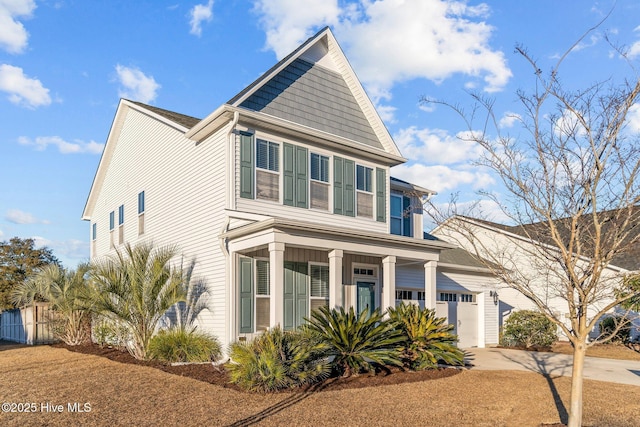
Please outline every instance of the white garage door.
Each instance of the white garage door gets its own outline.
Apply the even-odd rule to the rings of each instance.
[[[471,294],[447,292],[439,292],[436,308],[436,315],[439,317],[446,317],[448,322],[454,326],[453,333],[457,334],[459,340],[458,347],[463,348],[478,347],[478,307],[475,294]]]

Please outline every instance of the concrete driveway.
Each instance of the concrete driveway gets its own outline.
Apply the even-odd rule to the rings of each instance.
[[[542,352],[532,352],[499,348],[473,348],[464,350],[466,354],[465,362],[474,366],[470,369],[485,370],[515,370],[530,371],[552,376],[571,376],[572,366],[572,356],[563,354]],[[640,386],[640,361],[632,361],[587,357],[585,361],[584,378],[602,381]]]

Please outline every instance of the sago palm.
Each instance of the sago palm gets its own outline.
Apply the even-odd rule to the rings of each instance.
[[[49,321],[53,326],[54,336],[69,345],[78,345],[89,339],[89,327],[91,304],[88,297],[87,274],[89,270],[89,264],[79,264],[76,270],[68,270],[56,265],[45,266],[42,270],[15,287],[12,293],[12,300],[16,306],[28,305],[38,300],[49,302],[49,308],[55,312]]]
[[[464,353],[456,346],[457,336],[452,333],[453,325],[446,324],[446,319],[436,317],[435,310],[423,309],[414,304],[402,304],[388,310],[390,321],[394,323],[396,328],[402,331],[406,339],[406,343],[402,350],[404,364],[411,369],[418,370],[435,368],[440,361],[450,365],[463,365]]]
[[[325,354],[333,359],[334,366],[346,377],[364,371],[372,371],[376,365],[401,365],[399,349],[402,345],[404,337],[400,331],[394,329],[392,324],[385,320],[378,309],[371,313],[366,309],[357,315],[352,307],[346,312],[341,306],[339,310],[323,307],[313,312],[306,328],[319,335],[325,347]]]
[[[150,243],[143,243],[133,247],[129,243],[121,250],[117,250],[115,254],[98,262],[93,266],[91,275],[95,291],[95,307],[102,314],[119,324],[127,327],[130,334],[130,341],[127,347],[133,356],[139,359],[145,359],[150,341],[162,316],[176,303],[185,301],[188,274],[180,267],[172,267],[171,262],[177,255],[176,247],[169,246],[156,248]]]

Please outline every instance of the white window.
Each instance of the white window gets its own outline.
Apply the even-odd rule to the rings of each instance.
[[[373,169],[362,165],[356,165],[356,191],[357,216],[360,217],[373,218],[373,202],[372,183]]]
[[[145,204],[145,192],[143,191],[138,194],[138,235],[140,235],[144,234],[144,226]]]
[[[328,265],[314,264],[310,264],[310,311],[316,310],[323,306],[328,307],[329,299],[329,269]]]
[[[406,290],[396,290],[396,300],[412,300],[412,291]]]
[[[255,260],[255,313],[256,331],[268,330],[270,323],[270,282],[269,261],[265,260]]]
[[[410,197],[408,197],[397,194],[391,194],[390,223],[391,234],[407,236],[412,236],[411,227]]]
[[[279,198],[279,144],[277,143],[260,139],[257,139],[256,144],[256,198],[278,202]]]
[[[329,157],[314,153],[311,153],[310,162],[311,179],[310,180],[310,206],[312,209],[329,210],[329,191],[330,187],[329,182]]]

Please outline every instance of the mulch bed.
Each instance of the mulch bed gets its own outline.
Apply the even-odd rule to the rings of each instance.
[[[175,366],[156,361],[144,361],[135,359],[128,352],[112,347],[101,347],[96,344],[87,344],[76,346],[70,346],[60,343],[50,345],[53,347],[64,348],[70,351],[99,356],[118,362],[152,367],[172,374],[191,378],[196,380],[240,391],[244,390],[229,382],[229,373],[222,367],[215,367],[211,364],[190,364]],[[363,374],[346,378],[340,377],[332,377],[320,383],[301,387],[295,391],[310,392],[341,390],[426,381],[450,377],[462,372],[459,368],[441,368],[416,372],[403,370],[398,368],[390,368],[373,374]]]

